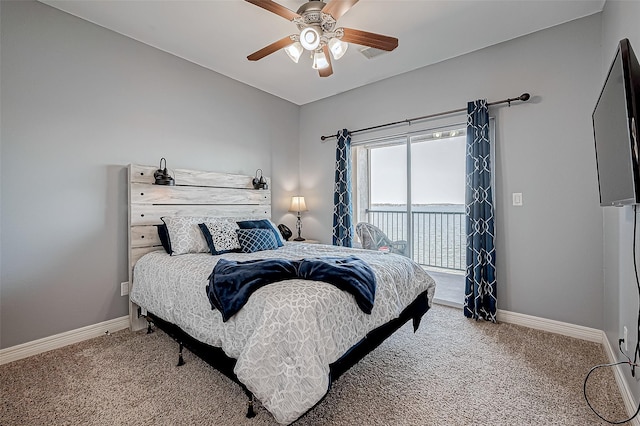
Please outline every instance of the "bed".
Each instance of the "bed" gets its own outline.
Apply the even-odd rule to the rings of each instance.
[[[180,350],[185,346],[240,385],[251,398],[256,397],[280,424],[289,424],[314,407],[328,392],[333,381],[407,321],[412,320],[416,330],[424,313],[429,309],[435,288],[434,281],[421,267],[407,258],[394,254],[324,245],[286,242],[279,247],[247,253],[232,252],[216,255],[203,252],[169,255],[162,249],[155,224],[162,223],[161,217],[200,217],[224,221],[269,219],[271,191],[251,189],[251,176],[175,170],[176,187],[162,187],[152,184],[153,167],[130,165],[129,170],[130,217],[131,320],[133,329],[142,328],[149,319],[179,342]],[[295,278],[276,282],[257,289],[240,310],[225,321],[219,310],[213,308],[207,293],[216,265],[231,262],[341,258],[349,256],[362,261],[376,274],[375,301],[370,313],[364,312],[352,295],[326,282]]]

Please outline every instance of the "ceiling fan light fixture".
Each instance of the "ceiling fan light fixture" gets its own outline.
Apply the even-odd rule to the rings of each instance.
[[[297,64],[303,53],[310,54],[313,63],[312,68],[318,70],[319,77],[323,78],[330,77],[333,73],[332,60],[337,60],[344,56],[350,44],[365,46],[366,50],[363,54],[369,58],[374,56],[372,51],[389,52],[399,47],[397,38],[346,27],[338,27],[336,22],[359,0],[304,0],[304,4],[295,12],[280,4],[278,0],[244,0],[247,2],[279,16],[296,25],[299,33],[289,35],[266,46],[247,56],[248,61],[257,61],[280,50],[284,50],[293,62]]]
[[[331,38],[328,43],[328,46],[332,56],[336,60],[340,59],[346,52],[349,44],[337,38]]]
[[[319,50],[314,53],[312,68],[315,69],[324,69],[328,67],[329,67],[329,63],[323,51]]]
[[[299,59],[301,56],[304,50],[300,42],[296,42],[284,48],[284,50],[289,57],[294,63],[298,63]]]
[[[303,47],[308,50],[313,51],[319,46],[320,42],[320,35],[316,29],[312,27],[307,27],[302,30],[300,34],[300,42]]]

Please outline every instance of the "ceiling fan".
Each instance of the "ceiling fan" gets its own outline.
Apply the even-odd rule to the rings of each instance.
[[[283,49],[296,64],[305,49],[313,53],[313,68],[318,70],[320,77],[327,77],[333,74],[330,55],[337,60],[345,54],[349,42],[391,52],[399,45],[397,38],[355,29],[336,27],[337,20],[349,10],[359,0],[331,0],[327,3],[322,1],[312,0],[304,4],[295,12],[271,0],[246,0],[246,1],[291,21],[297,25],[300,32],[283,38],[249,55],[247,59],[251,61],[257,61],[279,50]]]

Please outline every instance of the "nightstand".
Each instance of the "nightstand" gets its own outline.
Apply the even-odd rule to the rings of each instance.
[[[287,242],[300,243],[316,244],[320,244],[320,241],[316,240],[308,239],[303,240],[305,241],[296,241],[292,239]]]

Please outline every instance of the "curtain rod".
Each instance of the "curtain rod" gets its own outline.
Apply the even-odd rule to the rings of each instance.
[[[423,116],[379,125],[356,130],[349,132],[352,134],[376,129],[391,126],[405,123],[410,125],[412,121],[417,121],[460,112],[467,111],[467,108],[456,109],[447,111]],[[491,106],[506,103],[510,106],[512,101],[526,101],[530,99],[530,93],[525,93],[515,98],[509,98],[504,100],[488,103],[487,106]],[[321,140],[324,141],[327,139],[336,137],[339,135],[335,134],[336,135],[321,136]]]

